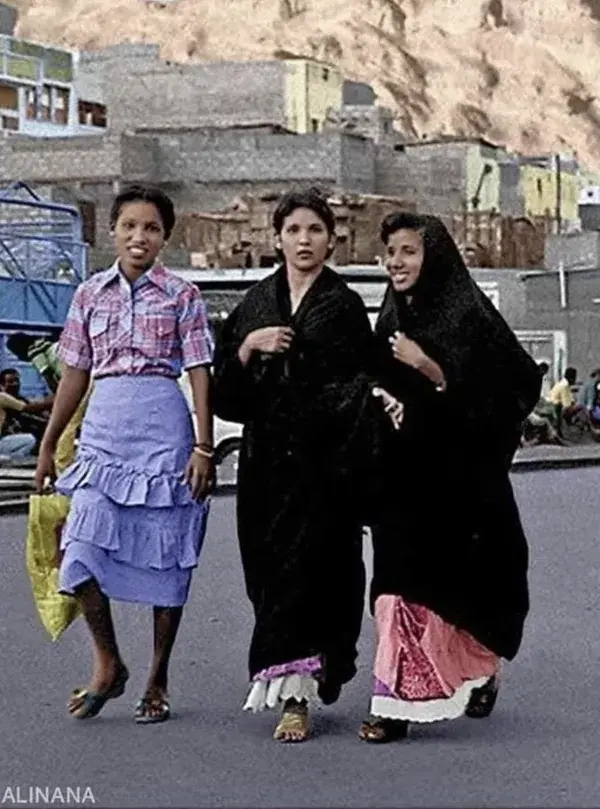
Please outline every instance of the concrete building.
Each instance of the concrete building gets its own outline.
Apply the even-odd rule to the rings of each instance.
[[[489,296],[535,359],[547,361],[551,365],[553,381],[559,380],[568,364],[578,369],[578,381],[585,381],[590,371],[600,365],[600,260],[593,267],[567,270],[562,274],[556,270],[521,271],[496,269],[472,270],[474,278]]]
[[[345,104],[340,108],[329,108],[324,128],[327,131],[340,131],[357,134],[372,140],[377,145],[387,144],[392,147],[397,143],[403,143],[407,139],[394,128],[394,115],[391,110],[377,105],[359,104]],[[400,159],[396,156],[391,159]]]
[[[70,203],[87,203],[95,208],[95,234],[92,257],[94,263],[104,263],[111,245],[108,230],[108,214],[112,197],[120,184],[137,180],[161,184],[172,197],[179,212],[222,210],[235,198],[247,194],[279,194],[299,184],[317,184],[329,192],[339,189],[360,193],[374,193],[376,148],[371,141],[354,135],[335,132],[298,135],[279,132],[272,127],[258,128],[250,127],[224,130],[204,129],[45,139],[6,139],[0,142],[0,185],[17,178],[23,179],[57,200]]]
[[[182,64],[161,60],[158,46],[141,44],[122,44],[92,53],[80,53],[77,78],[84,83],[94,82],[110,112],[110,129],[115,132],[131,129],[133,121],[137,130],[184,129],[209,127],[224,128],[245,125],[273,125],[300,134],[321,132],[330,107],[341,107],[344,81],[339,70],[330,65],[310,59],[279,59],[248,61],[211,61]]]
[[[539,157],[519,157],[520,172],[524,203],[524,216],[531,217],[555,215],[558,211],[562,225],[568,229],[579,222],[579,202],[581,182],[577,163],[573,159],[563,158],[557,163],[556,156],[543,156]]]
[[[0,129],[3,133],[23,135],[31,137],[59,137],[104,131],[106,127],[106,110],[103,115],[90,118],[86,113],[87,99],[78,95],[74,81],[74,55],[69,51],[47,47],[3,34],[0,38]]]
[[[579,214],[582,230],[600,230],[600,184],[590,184],[581,186],[579,197]]]
[[[551,235],[546,239],[545,260],[545,265],[548,269],[555,270],[562,266],[565,270],[582,269],[588,270],[600,266],[600,233],[595,231],[581,231],[583,232],[558,235]]]
[[[400,142],[382,147],[378,155],[378,193],[415,198],[420,208],[441,215],[463,211],[500,212],[500,161],[507,155],[504,149],[481,139],[448,138],[428,141]]]

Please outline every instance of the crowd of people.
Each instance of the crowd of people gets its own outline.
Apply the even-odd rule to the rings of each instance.
[[[357,671],[357,648],[366,597],[376,624],[377,642],[369,707],[357,734],[364,742],[381,743],[406,738],[410,724],[490,715],[498,693],[501,659],[512,660],[519,650],[528,609],[528,548],[509,478],[511,461],[521,439],[522,426],[540,398],[542,374],[493,305],[475,284],[446,228],[438,218],[410,213],[391,213],[380,226],[389,284],[373,331],[363,301],[327,263],[335,245],[334,214],[316,188],[283,195],[272,219],[281,266],[252,288],[226,320],[216,344],[200,290],[164,267],[159,256],[176,222],[172,202],[160,189],[133,185],[116,196],[110,216],[116,254],[114,266],[91,277],[77,288],[59,344],[61,378],[38,454],[36,482],[40,494],[53,489],[72,498],[61,540],[60,592],[77,597],[93,641],[93,669],[88,685],[71,693],[67,710],[78,719],[90,718],[125,691],[129,672],[111,620],[111,599],[142,603],[154,608],[154,639],[147,685],[132,714],[137,723],[163,722],[170,717],[169,662],[205,535],[214,475],[213,415],[243,425],[237,496],[237,529],[244,579],[255,622],[249,646],[246,710],[281,709],[273,737],[282,742],[303,742],[310,734],[310,707],[316,699],[332,705]],[[56,478],[54,456],[61,433],[88,394],[76,461]],[[374,558],[372,581],[367,583],[363,559],[363,526],[369,526]],[[197,434],[177,380],[185,369],[193,392]]]

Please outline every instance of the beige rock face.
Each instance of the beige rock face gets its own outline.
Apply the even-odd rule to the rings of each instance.
[[[600,83],[600,0],[152,0],[12,0],[21,13],[17,35],[37,41],[90,50],[124,41],[158,43],[163,57],[175,60],[268,58],[283,53],[321,58],[339,65],[347,77],[372,83],[382,103],[395,109],[399,127],[412,136],[447,134],[480,135],[528,154],[572,150],[591,168],[600,169],[600,105],[595,97]]]

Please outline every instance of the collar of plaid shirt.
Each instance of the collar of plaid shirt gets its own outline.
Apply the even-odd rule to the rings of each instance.
[[[158,262],[154,262],[156,263],[142,275],[135,284],[139,285],[149,282],[153,284],[162,290],[167,292],[167,279],[164,266]],[[124,276],[123,275],[117,259],[109,270],[100,288],[104,288]]]

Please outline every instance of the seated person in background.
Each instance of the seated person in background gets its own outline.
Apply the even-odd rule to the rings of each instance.
[[[523,428],[521,446],[525,447],[534,446],[541,444],[565,445],[565,442],[560,436],[551,419],[540,415],[535,410],[526,418]]]
[[[11,460],[16,459],[27,459],[33,457],[33,453],[36,443],[36,439],[34,435],[20,432],[10,433],[6,433],[6,426],[8,415],[14,411],[21,412],[27,405],[20,400],[15,398],[4,392],[0,391],[0,460],[7,459]]]
[[[588,380],[582,387],[578,397],[578,403],[589,411],[593,409],[596,404],[597,398],[597,387],[600,381],[600,368],[592,371]]]
[[[548,396],[548,400],[556,409],[560,423],[563,419],[566,423],[572,423],[575,417],[584,417],[589,421],[589,417],[587,409],[576,402],[572,389],[576,382],[577,376],[577,370],[572,367],[568,367],[565,372],[563,379],[556,383],[551,390]]]
[[[10,368],[0,371],[0,391],[8,395],[12,401],[3,406],[5,413],[3,426],[0,430],[0,436],[19,434],[31,434],[36,438],[36,444],[40,442],[46,427],[48,415],[52,407],[53,395],[37,401],[31,402],[21,394],[21,380],[18,371]],[[22,403],[25,407],[16,409],[14,401]]]

